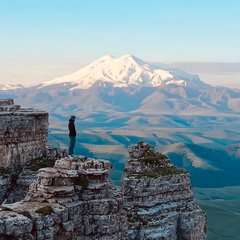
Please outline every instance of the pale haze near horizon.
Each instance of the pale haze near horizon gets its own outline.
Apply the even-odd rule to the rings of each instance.
[[[69,0],[49,1],[45,0],[37,1],[26,0],[22,1],[14,0],[10,1],[0,0],[1,5],[0,12],[1,37],[0,42],[0,84],[20,84],[27,85],[45,81],[74,72],[105,55],[110,55],[117,57],[128,54],[132,54],[141,59],[150,63],[154,62],[171,67],[178,67],[200,76],[201,80],[212,85],[217,85],[240,88],[240,50],[239,46],[240,38],[240,1],[228,0],[195,0],[171,0],[167,1],[159,0],[117,0],[113,1],[105,0]]]

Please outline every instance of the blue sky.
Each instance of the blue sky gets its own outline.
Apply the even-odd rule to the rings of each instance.
[[[127,54],[132,54],[146,61],[153,62],[240,62],[240,1],[234,0],[102,0],[0,0],[0,65],[4,73],[0,74],[0,83],[21,80],[20,75],[24,77],[24,65],[26,69],[29,63],[29,71],[34,71],[33,67],[48,71],[51,65],[60,67],[62,63],[63,68],[67,68],[66,63],[76,64],[93,61],[104,55],[108,54],[118,57]],[[15,78],[8,75],[15,72]],[[48,63],[48,69],[44,64]]]

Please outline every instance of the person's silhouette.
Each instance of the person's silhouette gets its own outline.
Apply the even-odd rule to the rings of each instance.
[[[75,144],[76,142],[76,136],[75,121],[76,117],[75,116],[71,116],[69,120],[68,126],[69,132],[69,138],[70,140],[68,152],[69,158],[73,158]]]

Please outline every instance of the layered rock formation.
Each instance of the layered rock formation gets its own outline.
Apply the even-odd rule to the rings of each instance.
[[[189,180],[189,175],[186,171],[176,168],[166,156],[156,152],[152,146],[144,143],[139,143],[128,148],[131,159],[127,161],[123,176],[122,191],[117,190],[114,185],[109,179],[109,173],[112,169],[112,164],[108,161],[91,159],[81,156],[76,157],[72,160],[65,158],[56,161],[54,168],[44,168],[39,170],[37,182],[31,185],[24,200],[13,204],[4,204],[0,213],[0,239],[37,239],[62,239],[66,240],[79,239],[114,239],[118,240],[125,239],[143,240],[148,239],[165,239],[172,240],[176,239],[185,240],[206,239],[206,215],[194,201],[193,194]]]
[[[47,112],[29,108],[23,108],[19,105],[14,104],[13,99],[0,99],[0,204],[4,201],[11,202],[22,200],[26,194],[29,184],[37,178],[36,173],[28,169],[23,169],[29,164],[43,160],[48,160],[50,159],[55,160],[67,155],[67,151],[65,150],[51,148],[47,146],[48,130],[48,114]]]
[[[112,169],[112,165],[109,161],[89,159],[85,157],[77,157],[72,160],[65,158],[56,161],[54,168],[44,168],[39,170],[38,179],[36,183],[32,184],[26,197],[23,201],[12,204],[5,204],[0,214],[0,239],[7,239],[10,237],[14,239],[54,239],[58,240],[87,239],[97,239],[116,240],[127,239],[127,216],[124,207],[122,193],[116,190],[115,186],[109,179],[109,173]]]
[[[190,183],[190,175],[185,170],[174,167],[172,163],[166,156],[156,152],[152,146],[144,143],[140,143],[130,147],[129,152],[131,159],[127,161],[123,176],[122,190],[124,195],[124,205],[128,215],[128,239],[165,239],[174,240],[178,239],[195,240],[206,239],[206,215],[194,201],[193,192]]]
[[[59,159],[63,157],[67,156],[67,149],[58,149],[54,148],[46,147],[44,154],[42,158],[35,159],[30,163],[19,168],[9,169],[4,169],[5,172],[2,174],[0,174],[0,203],[4,201],[6,203],[12,203],[23,200],[26,195],[28,191],[30,184],[36,182],[37,178],[37,169],[41,168],[41,166],[46,165],[54,165],[55,160]]]
[[[48,113],[46,112],[30,108],[24,109],[19,105],[15,105],[13,99],[2,99],[0,102],[0,167],[12,167],[21,166],[32,160],[43,156],[46,148],[47,143],[48,131]]]

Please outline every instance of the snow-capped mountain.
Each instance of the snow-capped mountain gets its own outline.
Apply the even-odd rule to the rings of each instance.
[[[202,82],[197,75],[189,74],[182,70],[177,69],[167,70],[162,69],[154,65],[152,65],[138,58],[133,55],[125,55],[121,57],[117,58],[109,55],[106,55],[93,62],[87,66],[71,74],[48,81],[43,83],[39,85],[39,88],[44,87],[51,85],[58,84],[69,83],[73,85],[71,89],[87,89],[94,85],[97,81],[100,82],[107,82],[113,85],[113,87],[142,86],[147,86],[154,87],[162,85],[174,84],[180,86],[188,86],[204,88],[209,88],[210,86]]]
[[[190,74],[180,69],[164,69],[146,62],[132,55],[125,55],[119,58],[115,58],[109,55],[101,58],[93,62],[87,66],[69,75],[57,78],[43,83],[16,89],[0,89],[0,98],[13,98],[22,105],[46,110],[52,115],[53,113],[59,116],[63,116],[71,112],[81,112],[86,115],[101,111],[105,116],[108,112],[116,113],[123,112],[136,112],[149,115],[154,114],[203,115],[232,114],[239,113],[240,109],[240,92],[232,89],[213,87],[201,81],[197,75]]]

